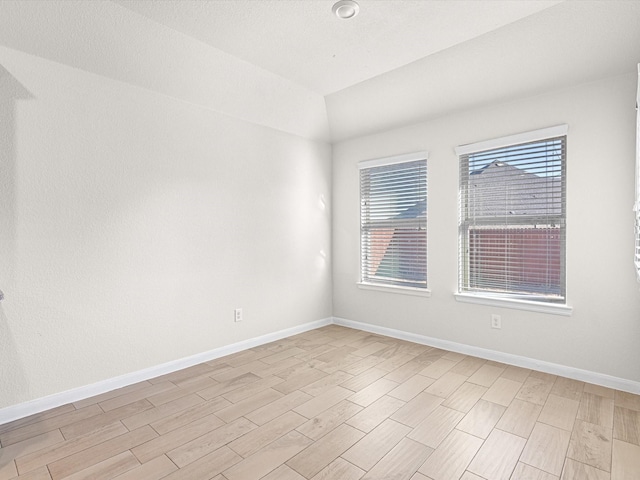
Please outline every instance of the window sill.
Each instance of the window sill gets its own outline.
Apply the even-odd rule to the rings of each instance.
[[[383,292],[400,294],[418,296],[427,297],[431,297],[431,290],[413,287],[392,286],[388,285],[381,285],[361,282],[357,282],[358,288],[365,290],[383,291]]]
[[[566,305],[546,303],[522,300],[500,298],[494,297],[484,296],[477,294],[472,294],[454,293],[456,300],[460,302],[477,304],[515,309],[565,316],[571,316],[573,308]]]

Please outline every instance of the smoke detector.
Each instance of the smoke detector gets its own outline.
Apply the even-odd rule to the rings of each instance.
[[[354,17],[358,14],[359,10],[359,6],[357,2],[353,0],[341,0],[333,4],[332,11],[338,18],[343,19],[349,19]]]

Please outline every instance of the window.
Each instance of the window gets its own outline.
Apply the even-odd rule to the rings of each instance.
[[[565,231],[566,209],[566,138],[567,126],[565,125],[456,148],[460,164],[459,278],[459,293],[506,299],[565,304]]]
[[[360,162],[361,236],[361,280],[363,284],[408,287],[426,289],[427,285],[427,156],[425,152],[389,158]]]
[[[638,85],[636,109],[637,109],[637,122],[636,127],[637,131],[636,136],[636,187],[635,191],[636,197],[634,206],[635,216],[635,247],[634,262],[638,281],[640,281],[640,65],[639,63],[638,68],[639,79],[638,77]]]

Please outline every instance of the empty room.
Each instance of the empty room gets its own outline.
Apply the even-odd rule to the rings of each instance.
[[[269,480],[640,480],[640,191],[639,128],[640,0],[0,0],[0,480],[116,479]]]

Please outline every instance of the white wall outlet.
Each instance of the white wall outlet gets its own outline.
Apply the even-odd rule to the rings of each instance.
[[[491,317],[491,328],[497,329],[501,329],[501,316],[496,314],[492,314]]]
[[[243,312],[242,308],[237,308],[235,309],[234,310],[234,322],[241,322],[243,319]]]

